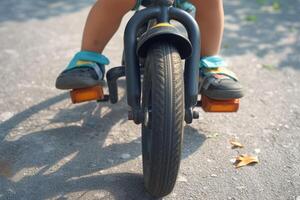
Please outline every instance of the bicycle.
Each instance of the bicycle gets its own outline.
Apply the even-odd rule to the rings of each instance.
[[[110,69],[107,73],[107,82],[109,94],[104,96],[102,86],[71,91],[72,103],[78,103],[91,100],[109,101],[113,104],[118,103],[118,89],[117,80],[121,77],[126,76],[127,101],[129,106],[128,119],[133,121],[137,124],[142,124],[142,149],[144,182],[146,190],[153,196],[160,197],[167,195],[173,190],[178,173],[180,164],[184,121],[189,124],[199,117],[199,113],[194,110],[195,106],[201,106],[205,112],[234,112],[238,110],[239,103],[237,99],[222,101],[213,100],[202,95],[201,101],[198,101],[199,92],[198,85],[199,68],[200,52],[200,33],[197,23],[190,14],[173,6],[175,0],[153,0],[151,5],[135,13],[129,21],[126,27],[124,37],[124,61],[122,66]],[[188,37],[182,34],[175,26],[171,24],[169,20],[176,20],[185,27]],[[185,59],[185,67],[182,66],[182,59]]]

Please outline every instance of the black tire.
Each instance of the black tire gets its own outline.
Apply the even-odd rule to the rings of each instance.
[[[180,164],[184,115],[184,91],[183,72],[181,58],[176,48],[169,43],[158,43],[150,46],[145,63],[145,70],[143,83],[142,104],[145,115],[145,119],[142,125],[142,141],[144,182],[146,190],[154,197],[162,197],[169,194],[173,190],[177,177]]]

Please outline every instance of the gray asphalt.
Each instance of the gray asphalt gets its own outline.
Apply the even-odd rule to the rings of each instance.
[[[57,75],[80,47],[81,35],[86,16],[93,1],[72,0],[10,0],[0,2],[0,195],[0,199],[15,199],[36,200],[43,199],[138,199],[150,199],[143,188],[141,157],[140,128],[126,119],[127,104],[124,94],[125,80],[120,81],[121,102],[115,106],[105,103],[98,104],[94,102],[77,105],[72,105],[67,93],[54,89],[54,83]],[[233,114],[209,114],[201,112],[200,119],[185,128],[183,155],[179,177],[174,192],[163,199],[217,199],[300,200],[300,38],[300,0],[280,1],[279,7],[270,1],[255,1],[233,0],[225,1],[226,25],[222,53],[237,74],[245,87],[247,94],[242,100],[240,112]],[[104,52],[111,58],[111,67],[119,65],[122,52],[122,35],[128,16]],[[258,164],[238,169],[234,168],[232,161],[239,153],[257,155],[260,161]],[[229,142],[231,138],[236,138],[246,147],[242,149],[231,149]]]

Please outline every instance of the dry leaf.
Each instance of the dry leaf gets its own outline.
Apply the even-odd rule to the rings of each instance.
[[[235,140],[231,140],[230,143],[232,146],[232,148],[243,148],[244,146],[239,142]]]
[[[245,166],[251,164],[260,162],[259,161],[257,156],[252,156],[245,154],[243,154],[237,157],[236,158],[236,164],[235,162],[236,168],[237,168]]]
[[[219,134],[217,133],[213,133],[215,134],[211,134],[207,136],[208,139],[213,138],[215,138],[219,136]]]

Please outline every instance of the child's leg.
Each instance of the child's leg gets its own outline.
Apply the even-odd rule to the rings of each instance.
[[[242,87],[239,83],[234,73],[225,68],[225,63],[222,58],[217,56],[220,50],[223,33],[224,25],[224,19],[223,0],[189,0],[196,8],[196,20],[199,25],[201,33],[201,63],[200,70],[201,74],[200,78],[201,88],[201,92],[207,96],[214,99],[224,99],[241,98],[243,95],[243,91]]]
[[[82,43],[82,50],[88,51],[92,51],[101,53],[106,45],[117,30],[124,15],[132,9],[136,5],[137,0],[98,0],[96,4],[93,7],[90,12],[85,26]]]
[[[101,54],[104,48],[117,30],[124,15],[136,5],[137,0],[98,0],[91,10],[88,17],[85,27],[82,42],[81,52],[77,53],[72,60],[69,65],[58,77],[56,81],[56,87],[59,89],[70,89],[90,87],[101,84],[103,82],[104,74],[104,65],[108,65],[109,61],[105,56]]]
[[[196,20],[198,23],[201,30],[201,56],[210,56],[217,55],[219,52],[221,44],[223,34],[224,22],[224,17],[223,4],[222,0],[188,0],[195,5],[196,9]]]

